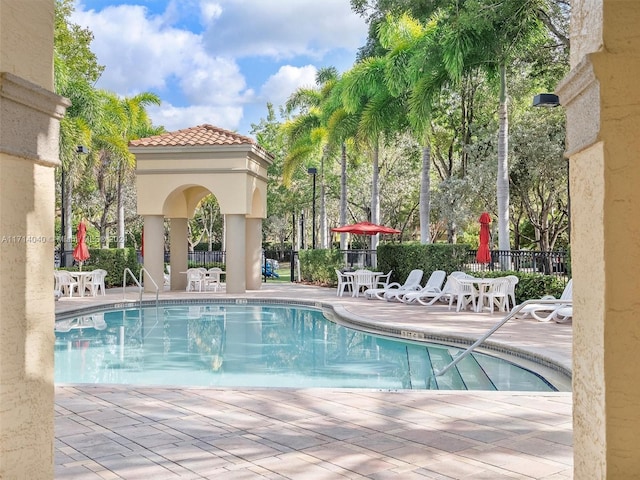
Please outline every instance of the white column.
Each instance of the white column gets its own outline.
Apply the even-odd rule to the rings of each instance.
[[[245,215],[241,214],[228,214],[226,217],[226,243],[227,247],[226,254],[226,289],[227,293],[245,293],[246,289],[246,282],[245,278],[246,270],[246,261],[245,257],[246,251],[246,242],[245,238],[246,228],[246,222]]]
[[[161,215],[146,215],[144,218],[144,256],[143,261],[146,272],[144,276],[144,292],[155,293],[157,287],[149,280],[149,275],[161,290],[164,283],[164,217]]]
[[[250,290],[259,290],[262,283],[261,269],[262,265],[262,219],[258,218],[250,218],[246,220],[246,251],[245,255],[246,259],[246,287]]]
[[[188,267],[188,219],[184,218],[172,218],[170,221],[170,265],[171,269],[170,278],[170,290],[186,290],[187,278],[185,274],[179,272],[185,272]]]

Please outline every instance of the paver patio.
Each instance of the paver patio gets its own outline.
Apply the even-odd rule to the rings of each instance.
[[[64,479],[298,479],[496,479],[509,478],[572,479],[572,393],[503,392],[385,391],[361,389],[334,389],[184,388],[99,385],[56,385],[56,479]],[[416,332],[428,336],[475,339],[494,324],[501,316],[484,313],[456,313],[444,307],[425,307],[347,297],[336,297],[335,290],[302,285],[266,283],[261,290],[233,296],[313,300],[319,304],[332,304],[340,317],[379,328]],[[571,362],[571,325],[515,320],[497,332],[491,342],[528,352],[570,370]],[[64,298],[55,304],[58,313],[96,304],[123,301],[123,289],[112,289],[106,297]],[[162,292],[160,298],[207,298],[225,293]],[[139,298],[132,292],[125,294],[128,300]]]

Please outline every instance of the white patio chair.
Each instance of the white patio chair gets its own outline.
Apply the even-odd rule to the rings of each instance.
[[[454,277],[450,275],[451,283],[451,288],[452,288],[449,300],[449,310],[452,306],[455,299],[456,303],[456,311],[458,312],[462,309],[466,309],[467,305],[471,304],[474,311],[476,310],[476,304],[479,294],[475,286],[470,283],[463,283],[459,282],[459,277]]]
[[[97,269],[91,272],[91,276],[85,279],[84,284],[85,290],[88,290],[93,297],[100,293],[104,296],[105,294],[105,280],[107,273],[107,271],[103,269]]]
[[[492,282],[487,292],[483,296],[487,302],[492,314],[496,306],[497,310],[503,312],[507,310],[509,299],[509,288],[511,281],[505,277],[495,278]]]
[[[396,299],[404,303],[411,303],[415,302],[420,298],[432,298],[442,292],[442,288],[446,278],[446,272],[442,270],[437,270],[432,272],[424,287],[417,291],[405,292],[389,292],[384,296],[388,300]]]
[[[57,273],[58,284],[60,292],[64,295],[71,297],[73,297],[73,291],[75,290],[79,293],[78,289],[80,284],[73,278],[69,272],[60,269]]]
[[[201,292],[203,288],[205,281],[205,275],[201,269],[197,268],[189,268],[187,271],[187,282],[186,291],[195,291],[197,288],[197,291]]]
[[[519,281],[518,277],[514,275],[507,275],[505,278],[509,279],[508,293],[507,310],[512,309],[510,308],[515,307],[516,303],[515,294],[515,288]]]
[[[562,308],[570,305],[572,301],[572,279],[570,279],[564,289],[559,299],[560,300],[567,300],[567,304],[559,303],[548,304],[540,303],[534,303],[526,305],[520,311],[518,316],[525,318],[529,315],[541,322],[546,322],[554,320],[554,312]],[[552,300],[556,298],[551,295],[546,295],[541,298],[541,300]]]
[[[384,288],[388,287],[393,270],[390,270],[388,273],[384,274],[378,274],[375,279],[375,284],[373,288]]]
[[[343,273],[339,270],[335,269],[338,281],[337,291],[336,296],[342,296],[346,290],[351,291],[353,290],[353,275],[347,275]]]
[[[218,291],[219,288],[221,288],[221,279],[222,269],[218,267],[211,267],[207,272],[206,279],[206,287],[213,287],[214,291]]]
[[[358,297],[362,289],[367,290],[374,288],[376,281],[374,272],[364,269],[358,269],[353,274],[353,287],[352,296]]]
[[[397,282],[392,282],[385,288],[374,288],[365,290],[364,294],[367,299],[378,298],[376,299],[384,300],[387,292],[399,291],[400,290],[404,292],[417,291],[422,288],[421,283],[423,271],[419,269],[413,269],[407,277],[404,284],[401,284]]]

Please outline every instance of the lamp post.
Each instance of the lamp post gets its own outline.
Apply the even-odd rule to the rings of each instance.
[[[71,239],[66,233],[66,216],[65,193],[66,179],[64,165],[61,163],[61,231],[60,254],[60,267],[66,267],[66,243]],[[88,154],[89,152],[88,148],[82,145],[77,145],[75,154]]]
[[[547,93],[542,93],[535,96],[533,100],[533,106],[536,107],[552,107],[550,108],[561,106],[560,100],[558,95]],[[569,242],[571,237],[571,213],[570,190],[570,165],[568,157],[567,160],[567,207],[568,229]]]
[[[312,214],[312,248],[315,249],[316,247],[316,180],[317,168],[311,166],[308,170],[308,174],[311,174],[313,177],[313,193]]]

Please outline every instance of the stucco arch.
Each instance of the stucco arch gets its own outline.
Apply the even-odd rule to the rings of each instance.
[[[209,194],[215,194],[226,224],[227,268],[227,292],[242,293],[247,289],[260,288],[261,278],[260,254],[262,218],[266,218],[267,167],[272,163],[271,156],[252,139],[209,125],[202,125],[130,142],[130,150],[136,157],[137,210],[144,219],[145,230],[144,245],[144,266],[158,286],[162,284],[164,267],[163,228],[165,218],[170,219],[171,289],[183,289],[186,285],[186,277],[183,273],[187,267],[187,220],[192,217],[198,203]],[[144,282],[147,289],[153,289],[153,282]]]

